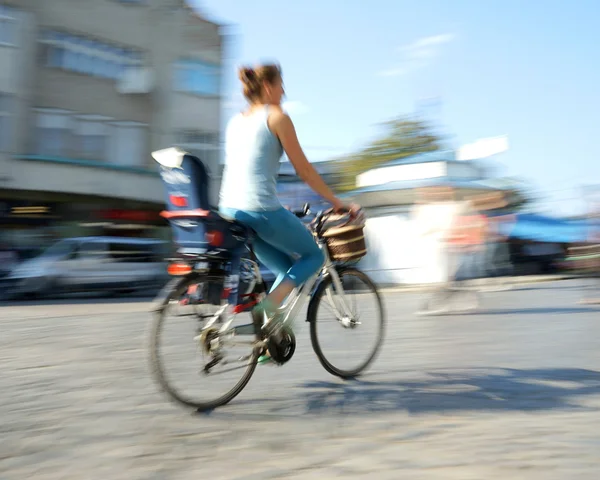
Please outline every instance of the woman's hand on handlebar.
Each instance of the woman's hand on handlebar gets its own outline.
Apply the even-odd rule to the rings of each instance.
[[[338,200],[337,202],[334,202],[333,207],[334,212],[338,213],[342,213],[349,212],[353,217],[357,216],[361,209],[360,205],[353,203],[346,204]]]

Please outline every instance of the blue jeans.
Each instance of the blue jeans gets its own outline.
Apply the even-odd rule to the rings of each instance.
[[[292,213],[282,207],[278,210],[257,212],[240,210],[228,208],[220,208],[220,213],[226,218],[232,219],[254,230],[257,236],[253,242],[254,251],[258,259],[262,263],[277,276],[273,289],[283,281],[290,281],[297,286],[301,285],[319,270],[324,264],[325,258],[323,253],[314,240],[312,235],[300,220]]]

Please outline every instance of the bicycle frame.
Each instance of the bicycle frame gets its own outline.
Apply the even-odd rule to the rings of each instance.
[[[308,296],[310,296],[317,282],[327,275],[331,276],[333,281],[334,287],[340,296],[341,309],[336,305],[328,289],[327,294],[339,318],[343,316],[350,316],[351,312],[346,303],[342,284],[335,266],[331,261],[324,243],[320,242],[319,245],[325,256],[326,260],[323,268],[306,282],[298,288],[294,289],[285,302],[278,310],[278,314],[283,318],[283,323],[287,323],[294,320],[297,315],[304,305]]]
[[[352,313],[348,307],[345,297],[343,287],[335,265],[330,258],[324,241],[318,241],[319,248],[323,251],[326,260],[322,269],[310,278],[303,284],[293,290],[287,298],[283,305],[279,308],[277,313],[281,316],[284,324],[287,324],[295,319],[299,312],[303,307],[308,298],[312,293],[315,286],[325,275],[331,276],[334,288],[339,296],[339,305],[334,301],[330,291],[326,292],[338,319],[351,317]],[[219,329],[219,335],[226,335],[230,330],[235,334],[240,335],[255,335],[253,323],[230,328],[237,314],[230,313],[228,319]],[[207,323],[202,330],[210,328],[217,322],[219,318],[227,309],[230,305],[223,305]],[[257,277],[257,282],[262,282],[262,277],[257,265],[255,269]]]

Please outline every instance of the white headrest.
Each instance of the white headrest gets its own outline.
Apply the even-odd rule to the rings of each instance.
[[[156,151],[151,154],[155,161],[161,165],[165,167],[172,168],[181,168],[184,156],[189,153],[185,151],[178,147],[171,147]]]

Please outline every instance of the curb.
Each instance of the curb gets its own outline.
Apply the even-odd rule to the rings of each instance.
[[[502,283],[506,285],[523,285],[559,281],[566,280],[579,279],[583,277],[575,275],[549,275],[547,276],[533,276],[511,277],[505,277]],[[383,293],[406,292],[420,292],[430,290],[438,284],[404,285],[387,285],[379,285],[379,290]],[[486,285],[485,278],[484,281],[476,281],[468,282],[471,284],[484,286]]]

